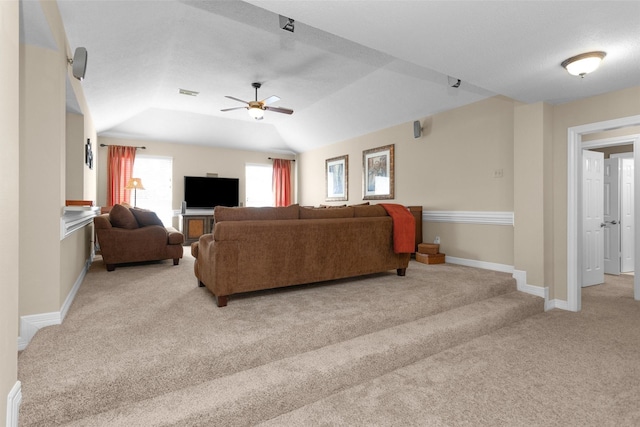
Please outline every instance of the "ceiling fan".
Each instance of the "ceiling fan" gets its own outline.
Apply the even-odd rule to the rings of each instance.
[[[286,108],[270,106],[269,104],[279,101],[279,97],[274,95],[264,99],[265,100],[258,101],[258,97],[257,93],[259,88],[261,87],[261,83],[255,82],[251,84],[255,91],[255,101],[246,101],[230,96],[225,96],[227,98],[247,104],[249,106],[243,107],[237,107],[220,110],[223,112],[241,109],[247,109],[250,116],[257,120],[262,120],[265,110],[267,110],[292,115],[293,110]]]

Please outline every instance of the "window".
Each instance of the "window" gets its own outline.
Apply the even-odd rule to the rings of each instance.
[[[246,164],[245,170],[246,180],[245,179],[246,185],[245,191],[246,195],[245,206],[259,207],[264,206],[274,206],[275,203],[273,194],[272,183],[272,178],[273,172],[272,165],[256,164]]]
[[[166,157],[148,156],[138,154],[135,158],[133,172],[133,176],[141,179],[144,190],[137,190],[136,203],[137,207],[151,210],[155,212],[161,220],[165,226],[172,226],[173,222],[172,195],[172,157]]]

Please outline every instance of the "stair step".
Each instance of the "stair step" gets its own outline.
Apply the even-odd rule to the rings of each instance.
[[[413,261],[406,277],[398,278],[392,273],[317,285],[253,293],[235,298],[233,307],[224,309],[215,308],[202,292],[189,286],[180,299],[170,305],[173,311],[168,314],[165,308],[166,296],[156,295],[156,301],[149,301],[147,294],[129,297],[133,302],[138,298],[158,307],[144,317],[131,316],[123,319],[93,318],[95,309],[89,305],[83,315],[92,317],[90,323],[76,322],[83,313],[70,312],[63,326],[42,329],[22,355],[21,376],[28,378],[23,387],[29,398],[23,400],[21,407],[25,426],[50,421],[64,423],[149,399],[283,359],[413,321],[478,301],[516,291],[515,280],[507,274],[451,265],[428,266]],[[59,377],[54,388],[29,388],[30,384],[37,384],[38,364],[29,363],[30,357],[50,351],[54,342],[61,345],[59,359],[74,358],[73,348],[79,348],[84,356],[73,366],[56,361]],[[88,350],[96,336],[100,335],[101,347],[107,341],[115,351],[107,357]],[[298,313],[294,322],[286,315],[288,305],[307,308]],[[157,333],[163,330],[184,332],[180,340]],[[109,293],[100,300],[119,302],[122,296]],[[155,333],[145,336],[143,332],[152,325]],[[136,341],[126,340],[129,335],[140,337]],[[97,328],[105,329],[109,334],[101,334]],[[130,367],[132,359],[136,361],[135,369]],[[389,287],[389,276],[395,279]],[[109,311],[106,304],[102,310]]]
[[[511,292],[454,309],[282,359],[183,389],[138,402],[76,421],[69,425],[139,425],[143,420],[146,425],[163,424],[196,425],[247,425],[270,419],[410,364],[544,311],[543,299],[518,292]]]

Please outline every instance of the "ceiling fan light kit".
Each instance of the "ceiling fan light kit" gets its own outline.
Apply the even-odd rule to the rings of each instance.
[[[249,115],[256,120],[262,120],[265,110],[292,115],[293,110],[281,107],[273,107],[269,105],[280,100],[278,96],[273,95],[260,101],[258,99],[257,90],[261,87],[261,83],[255,82],[251,84],[255,91],[255,101],[246,101],[230,96],[226,96],[227,98],[247,104],[247,107],[237,107],[220,110],[224,112],[240,109],[247,109]]]
[[[255,119],[258,120],[262,119],[264,115],[264,111],[262,109],[258,103],[254,102],[250,102],[250,107],[249,105],[248,112],[249,116],[250,116]]]
[[[594,71],[598,68],[601,62],[606,55],[606,52],[600,51],[594,51],[581,54],[567,59],[560,64],[571,74],[583,78],[585,75]]]

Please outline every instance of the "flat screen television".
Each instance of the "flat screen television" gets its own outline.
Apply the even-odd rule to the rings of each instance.
[[[184,199],[186,203],[186,208],[191,208],[212,209],[216,206],[224,206],[233,207],[239,205],[239,178],[200,177],[190,176],[184,176]]]

